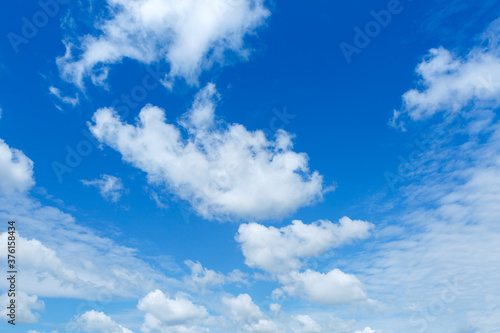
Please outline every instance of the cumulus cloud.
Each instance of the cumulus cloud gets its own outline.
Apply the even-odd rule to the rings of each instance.
[[[225,54],[230,51],[245,59],[250,51],[245,48],[244,37],[255,32],[256,28],[262,25],[270,14],[261,0],[187,0],[183,1],[169,0],[106,0],[109,7],[109,16],[97,20],[97,32],[93,35],[87,35],[79,39],[78,46],[66,41],[66,54],[56,60],[63,78],[83,88],[85,78],[90,76],[94,84],[102,84],[106,78],[111,64],[117,63],[126,57],[148,65],[155,62],[164,62],[170,66],[170,71],[165,80],[168,85],[177,77],[183,78],[190,84],[196,83],[198,76],[202,70],[210,68],[215,62],[223,63]]]
[[[439,112],[455,113],[465,111],[466,107],[471,105],[475,108],[488,107],[495,107],[500,105],[500,44],[497,37],[500,30],[500,19],[497,19],[483,35],[483,39],[487,42],[487,46],[475,46],[469,53],[462,57],[442,47],[431,49],[429,53],[417,67],[416,72],[420,78],[420,87],[409,90],[403,96],[403,110],[395,111],[391,124],[397,127],[404,127],[403,116],[408,116],[413,120],[421,120],[426,119]]]
[[[170,298],[160,290],[156,290],[149,293],[139,301],[137,308],[146,313],[145,317],[145,321],[142,327],[142,331],[146,333],[155,331],[160,332],[198,332],[205,331],[205,328],[198,325],[210,316],[204,306],[199,306],[194,304],[182,294],[174,298]]]
[[[124,187],[121,179],[114,176],[106,175],[101,175],[101,178],[90,181],[84,180],[80,181],[86,186],[93,186],[98,188],[101,195],[104,199],[114,202],[118,202],[122,195],[124,191]]]
[[[244,330],[250,332],[278,332],[279,330],[277,325],[263,313],[257,305],[253,303],[251,297],[247,294],[240,294],[239,296],[232,298],[224,297],[222,300],[223,304],[228,308],[228,315],[238,327],[240,327]]]
[[[205,218],[246,218],[259,219],[281,217],[289,214],[322,198],[323,190],[323,179],[318,173],[309,171],[307,154],[292,151],[292,136],[283,130],[278,131],[274,140],[269,141],[262,131],[249,131],[239,124],[223,124],[214,120],[214,111],[217,95],[214,84],[209,84],[197,94],[192,107],[179,122],[179,126],[166,122],[165,112],[159,108],[149,105],[142,109],[135,126],[121,122],[115,110],[107,108],[98,110],[93,117],[94,124],[89,124],[90,130],[99,141],[108,145],[121,153],[124,160],[147,173],[149,183],[167,187],[169,191],[190,202],[194,209]]]
[[[373,226],[371,223],[358,220],[352,220],[347,217],[342,217],[337,224],[324,220],[309,224],[305,224],[301,221],[295,220],[289,225],[281,228],[277,228],[272,226],[268,227],[255,223],[241,224],[235,238],[241,245],[242,251],[245,257],[245,263],[250,267],[259,268],[272,273],[283,273],[300,268],[303,264],[302,259],[308,257],[314,257],[319,256],[329,250],[351,242],[355,240],[368,237]]]
[[[308,269],[304,272],[299,272],[295,271],[288,274],[284,274],[277,276],[282,285],[280,290],[289,295],[299,297],[314,303],[328,306],[343,305],[368,300],[363,284],[353,275],[347,274],[337,269],[332,270],[325,274]]]
[[[273,297],[277,299],[287,295],[301,298],[312,303],[330,306],[350,304],[369,301],[363,285],[354,275],[347,274],[337,269],[331,270],[325,274],[308,269],[304,272],[299,271],[304,264],[303,259],[310,257],[317,257],[329,250],[349,243],[355,240],[368,237],[373,226],[370,222],[352,220],[344,216],[337,224],[324,220],[307,225],[297,220],[293,221],[291,225],[278,228],[272,226],[268,227],[255,223],[241,224],[235,238],[241,245],[246,264],[250,267],[264,270],[272,274],[282,286],[273,291]]]
[[[31,188],[35,183],[33,176],[33,162],[21,151],[17,149],[9,147],[1,138],[0,141],[0,192],[6,193],[19,192],[24,192]]]
[[[39,312],[44,311],[45,305],[43,301],[38,299],[38,295],[29,295],[22,291],[15,291],[16,309],[16,324],[18,323],[22,324],[27,323],[34,323],[38,322],[40,316]],[[0,303],[1,307],[0,314],[3,318],[10,318],[6,316],[10,313],[7,307],[10,303],[11,297],[9,297],[8,292],[4,294],[0,295]],[[3,248],[7,248],[6,246]]]
[[[102,312],[91,310],[81,315],[76,317],[74,321],[74,326],[80,330],[84,332],[88,332],[95,333],[93,332],[106,333],[133,333],[132,331],[115,322],[113,319]]]

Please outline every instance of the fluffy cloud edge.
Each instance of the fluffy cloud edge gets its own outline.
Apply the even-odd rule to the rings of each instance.
[[[166,122],[165,110],[149,105],[143,108],[139,114],[136,125],[124,124],[115,111],[109,108],[100,109],[93,115],[93,123],[89,123],[89,127],[94,136],[101,142],[120,152],[124,161],[147,173],[148,182],[162,187],[189,202],[200,215],[209,219],[264,219],[285,217],[301,207],[310,205],[323,198],[323,193],[329,190],[323,187],[323,178],[317,171],[309,172],[307,154],[293,152],[292,136],[281,129],[277,132],[274,140],[268,140],[262,131],[249,131],[240,124],[224,124],[219,121],[215,122],[214,112],[217,98],[215,85],[209,84],[197,94],[190,110],[183,115],[178,125]]]

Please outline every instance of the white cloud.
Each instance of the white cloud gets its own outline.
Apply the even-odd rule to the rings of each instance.
[[[403,229],[401,233],[389,238],[382,237],[370,252],[351,264],[360,273],[372,297],[387,305],[393,319],[389,321],[377,315],[369,320],[385,331],[402,331],[443,332],[443,327],[454,332],[483,332],[493,331],[500,327],[500,295],[498,263],[500,259],[500,227],[498,223],[500,219],[500,126],[498,120],[498,88],[493,85],[491,92],[481,87],[477,80],[465,75],[477,68],[477,74],[495,74],[498,69],[498,46],[500,21],[496,20],[488,31],[489,47],[476,46],[465,60],[446,59],[447,51],[441,50],[439,56],[426,64],[432,73],[432,82],[446,82],[449,87],[460,87],[457,98],[444,91],[443,100],[423,95],[416,105],[422,108],[422,115],[430,116],[438,110],[456,114],[457,125],[446,121],[431,126],[422,135],[434,144],[421,154],[412,171],[412,182],[398,189],[402,198],[392,198],[389,206],[395,207],[384,213],[388,229],[395,225]],[[470,81],[467,85],[463,80],[469,77]],[[383,203],[387,204],[388,198],[384,196]]]
[[[395,206],[401,208],[387,217],[393,222],[404,227],[404,233],[395,240],[386,241],[357,263],[357,270],[362,271],[363,279],[372,297],[389,304],[395,313],[404,313],[400,329],[422,330],[439,333],[442,327],[447,327],[457,332],[470,326],[478,331],[489,331],[500,326],[500,297],[500,289],[497,282],[500,278],[496,263],[500,260],[500,230],[498,223],[500,216],[500,159],[500,124],[496,123],[486,128],[482,135],[486,134],[487,140],[483,142],[472,136],[461,145],[452,144],[447,146],[441,141],[442,148],[429,154],[422,163],[426,167],[415,170],[415,181],[401,190],[404,200],[396,201]],[[454,128],[447,128],[444,133],[450,135],[448,145],[457,136],[462,138],[467,132]],[[402,294],[397,291],[402,285],[407,292]],[[376,325],[384,329],[384,323],[380,322]],[[364,260],[363,270],[358,266]]]
[[[206,290],[208,288],[216,286],[222,286],[225,282],[225,276],[212,270],[205,269],[199,262],[193,262],[189,260],[184,262],[191,270],[191,275],[185,278],[186,284],[202,290]]]
[[[39,300],[36,295],[29,295],[22,291],[17,290],[15,293],[15,323],[18,324],[33,323],[37,323],[40,316],[39,312],[44,311],[45,305],[43,301]],[[10,310],[6,307],[10,305],[11,296],[10,298],[7,292],[4,294],[0,295],[0,304],[1,308],[0,313],[1,317],[5,320],[9,320],[8,314],[10,313]],[[6,245],[4,248],[7,249]],[[6,288],[7,290],[10,288]]]
[[[236,239],[241,245],[246,264],[251,267],[262,269],[272,274],[282,286],[274,290],[272,295],[276,300],[287,295],[298,297],[313,303],[328,306],[360,303],[369,301],[363,285],[354,275],[347,274],[337,269],[332,270],[325,274],[308,269],[304,273],[298,270],[304,265],[303,258],[318,257],[327,251],[349,243],[357,239],[362,239],[368,237],[373,226],[372,224],[364,221],[352,220],[344,216],[337,224],[324,220],[308,225],[296,220],[290,225],[278,229],[272,226],[268,227],[255,223],[244,224],[240,225]]]
[[[79,99],[78,94],[75,94],[75,97],[63,96],[61,90],[53,86],[50,86],[49,89],[50,94],[54,95],[56,97],[61,101],[66,104],[68,104],[74,107],[79,104]]]
[[[321,326],[309,316],[307,315],[299,315],[292,317],[303,326],[300,328],[295,330],[296,333],[319,333],[323,332],[323,330]]]
[[[118,202],[122,195],[124,191],[124,187],[121,179],[113,176],[107,175],[101,175],[101,178],[90,181],[85,180],[81,180],[82,183],[87,186],[94,186],[98,188],[101,195],[104,199],[114,202]]]
[[[198,76],[202,70],[210,68],[214,62],[223,63],[225,52],[231,51],[243,58],[247,57],[249,52],[244,45],[244,36],[253,33],[256,28],[262,25],[270,14],[261,0],[186,0],[182,1],[168,0],[106,0],[110,9],[109,18],[98,18],[96,36],[88,35],[84,36],[76,47],[68,41],[66,54],[56,60],[63,78],[83,88],[84,78],[90,76],[94,84],[103,84],[111,64],[120,62],[124,58],[130,58],[142,63],[166,62],[170,67],[170,71],[166,78],[166,83],[171,84],[175,78],[181,77],[191,84],[196,83]]]
[[[35,183],[33,176],[33,162],[21,151],[15,148],[11,148],[0,138],[0,193],[24,192],[31,188]]]
[[[191,269],[191,274],[185,277],[184,280],[185,286],[194,290],[204,292],[212,288],[216,287],[220,287],[228,283],[248,283],[246,280],[246,275],[239,270],[234,270],[227,275],[213,271],[203,267],[199,262],[195,262],[188,260],[184,262]]]
[[[329,306],[350,304],[368,300],[363,284],[353,275],[347,274],[337,269],[332,270],[325,274],[308,269],[304,272],[292,272],[288,274],[284,274],[277,276],[282,285],[281,290],[285,293],[290,295],[299,297],[314,303]]]
[[[10,192],[0,191],[0,220],[7,221],[14,219],[22,224],[22,232],[17,238],[18,252],[23,259],[18,264],[24,273],[17,276],[24,292],[42,297],[68,297],[91,300],[110,299],[114,296],[132,297],[150,290],[160,284],[165,284],[172,281],[137,257],[137,250],[118,245],[109,238],[100,237],[91,229],[78,225],[73,217],[56,208],[43,205],[38,201],[19,191]],[[0,184],[8,189],[26,190],[34,184],[33,177],[33,162],[19,150],[9,148],[4,142],[0,140],[0,167],[1,171]],[[7,233],[0,234],[0,246],[6,247]],[[7,288],[7,279],[1,279],[0,288]],[[7,252],[0,252],[0,260],[6,260]]]
[[[241,294],[234,298],[223,297],[222,302],[228,309],[228,316],[236,323],[237,327],[242,327],[245,331],[254,332],[278,332],[278,326],[263,313],[256,304],[254,304],[251,298],[248,294]]]
[[[24,291],[45,297],[68,297],[88,299],[108,299],[116,295],[130,297],[143,290],[152,288],[155,284],[152,279],[163,279],[144,263],[133,257],[133,250],[115,245],[108,239],[99,238],[91,234],[86,234],[81,231],[76,235],[69,229],[59,233],[59,236],[76,237],[60,241],[54,246],[58,251],[53,250],[35,239],[29,240],[20,235],[17,236],[17,251],[23,260],[18,264],[23,273],[18,276],[19,282],[23,287]],[[0,234],[0,246],[7,246],[7,232]],[[6,252],[0,254],[0,260],[7,260]],[[7,287],[7,280],[1,280],[0,287]],[[140,272],[135,271],[139,266],[146,271]],[[94,237],[93,241],[84,238],[87,237]],[[138,266],[134,267],[134,262]],[[30,225],[29,221],[26,226]]]
[[[235,238],[241,245],[242,251],[245,257],[245,263],[250,267],[259,268],[272,273],[283,273],[300,268],[303,264],[302,259],[308,257],[317,257],[329,250],[351,242],[357,239],[363,239],[369,236],[372,224],[364,221],[352,220],[347,217],[342,217],[337,224],[324,220],[307,225],[295,219],[292,224],[278,229],[272,226],[268,227],[255,223],[241,224]]]
[[[378,331],[373,330],[369,327],[365,327],[362,331],[355,331],[355,333],[375,333]]]
[[[216,94],[215,86],[210,84],[198,93],[191,109],[180,121],[180,126],[165,122],[165,113],[162,109],[148,105],[140,111],[137,126],[123,123],[114,110],[108,108],[98,110],[93,117],[94,124],[89,124],[90,130],[99,141],[108,145],[121,153],[124,160],[147,173],[149,183],[166,186],[171,192],[188,201],[199,214],[206,218],[252,218],[259,219],[279,217],[289,214],[322,198],[323,189],[322,178],[317,172],[309,173],[307,155],[292,151],[291,135],[281,130],[277,133],[274,141],[268,141],[262,131],[251,132],[238,124],[223,124],[214,121],[214,113]],[[184,130],[185,138],[180,130]]]
[[[111,333],[133,333],[132,331],[115,322],[113,319],[102,312],[91,310],[75,318],[75,326],[80,330],[84,332],[88,332]]]
[[[421,87],[407,91],[403,96],[403,111],[395,111],[392,122],[393,126],[404,126],[404,121],[399,118],[406,114],[413,120],[420,120],[428,118],[438,112],[444,111],[448,113],[462,112],[468,106],[472,105],[476,108],[483,107],[495,107],[500,105],[500,45],[496,37],[500,28],[500,18],[490,26],[482,38],[488,42],[488,46],[475,46],[464,58],[456,55],[442,47],[430,50],[428,56],[417,66],[416,71],[421,78],[420,83]]]
[[[145,320],[141,330],[146,333],[154,331],[163,332],[199,332],[207,330],[198,325],[210,317],[205,307],[196,305],[184,296],[180,295],[174,298],[170,298],[160,290],[156,290],[149,293],[139,301],[137,308],[146,313]]]
[[[276,303],[272,303],[271,305],[270,303],[270,309],[272,312],[274,316],[278,315],[281,310],[282,306],[281,305]]]

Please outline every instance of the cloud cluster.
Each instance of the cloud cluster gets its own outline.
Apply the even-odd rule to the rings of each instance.
[[[256,304],[254,304],[251,298],[248,294],[240,294],[239,296],[230,298],[224,297],[221,302],[228,308],[228,317],[239,327],[248,332],[261,332],[263,333],[268,332],[270,333],[279,332],[277,324],[264,314]]]
[[[235,238],[241,245],[242,251],[245,257],[245,262],[249,267],[258,268],[273,273],[283,273],[300,268],[304,264],[300,259],[311,257],[317,257],[329,250],[349,243],[355,240],[368,237],[373,226],[371,223],[358,220],[352,220],[347,217],[342,217],[337,224],[324,220],[309,224],[305,224],[301,221],[295,220],[289,225],[281,228],[277,228],[272,226],[268,227],[255,223],[241,224]]]
[[[33,176],[33,162],[21,151],[17,149],[9,147],[1,138],[0,140],[0,194],[3,193],[23,192],[31,188],[35,183]]]
[[[123,160],[147,173],[148,181],[159,186],[163,186],[181,198],[188,201],[199,214],[206,218],[216,218],[261,219],[283,217],[322,198],[324,190],[322,177],[316,172],[309,172],[307,155],[292,151],[292,136],[283,130],[278,131],[274,140],[268,140],[262,131],[249,131],[241,125],[220,123],[214,120],[214,111],[217,94],[214,84],[209,84],[197,94],[191,109],[183,116],[178,125],[166,121],[165,113],[162,109],[149,105],[141,110],[136,125],[124,124],[113,109],[100,109],[93,115],[93,124],[89,124],[90,130],[100,142],[108,145],[122,154]]]
[[[369,300],[363,285],[354,275],[346,274],[336,268],[325,274],[308,269],[304,272],[299,271],[304,264],[303,259],[320,256],[329,250],[369,236],[373,225],[368,222],[357,220],[352,220],[344,216],[337,224],[325,220],[306,225],[300,221],[296,220],[290,225],[278,229],[272,226],[268,227],[255,223],[241,224],[235,239],[240,243],[246,264],[253,268],[258,268],[270,273],[281,283],[282,287],[273,291],[274,298],[280,298],[286,294],[299,297],[313,303],[332,306],[337,305],[349,304]]]
[[[103,84],[107,76],[110,64],[119,63],[124,57],[148,64],[156,62],[164,62],[171,67],[165,83],[170,85],[177,76],[183,78],[190,84],[196,83],[201,70],[210,68],[214,62],[223,63],[225,54],[230,51],[244,58],[248,56],[248,51],[245,47],[244,37],[254,32],[256,28],[262,25],[270,14],[263,4],[263,0],[107,0],[109,15],[105,18],[99,18],[96,23],[98,31],[93,35],[87,35],[79,39],[78,46],[66,41],[66,54],[56,60],[63,78],[83,88],[85,78],[90,76],[94,84]]]
[[[194,332],[201,332],[207,330],[198,325],[210,317],[205,307],[196,305],[181,294],[174,298],[170,298],[160,290],[156,290],[149,293],[139,301],[137,308],[146,313],[145,320],[141,330],[145,333],[152,332]]]
[[[363,285],[354,275],[346,274],[338,269],[334,269],[325,274],[308,269],[303,273],[295,271],[285,275],[280,275],[278,278],[282,285],[281,290],[289,295],[301,297],[313,303],[328,306],[333,306],[350,304],[356,302],[367,300],[368,298]]]

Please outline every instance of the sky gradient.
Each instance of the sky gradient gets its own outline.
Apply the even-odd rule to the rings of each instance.
[[[31,333],[179,333],[212,332],[371,333],[432,332],[469,333],[500,332],[500,122],[500,4],[496,1],[389,0],[339,3],[331,1],[197,0],[44,0],[25,3],[7,0],[0,15],[0,210],[0,258],[7,277],[8,220],[17,221],[17,325],[7,324],[8,280],[0,279],[0,331]]]

